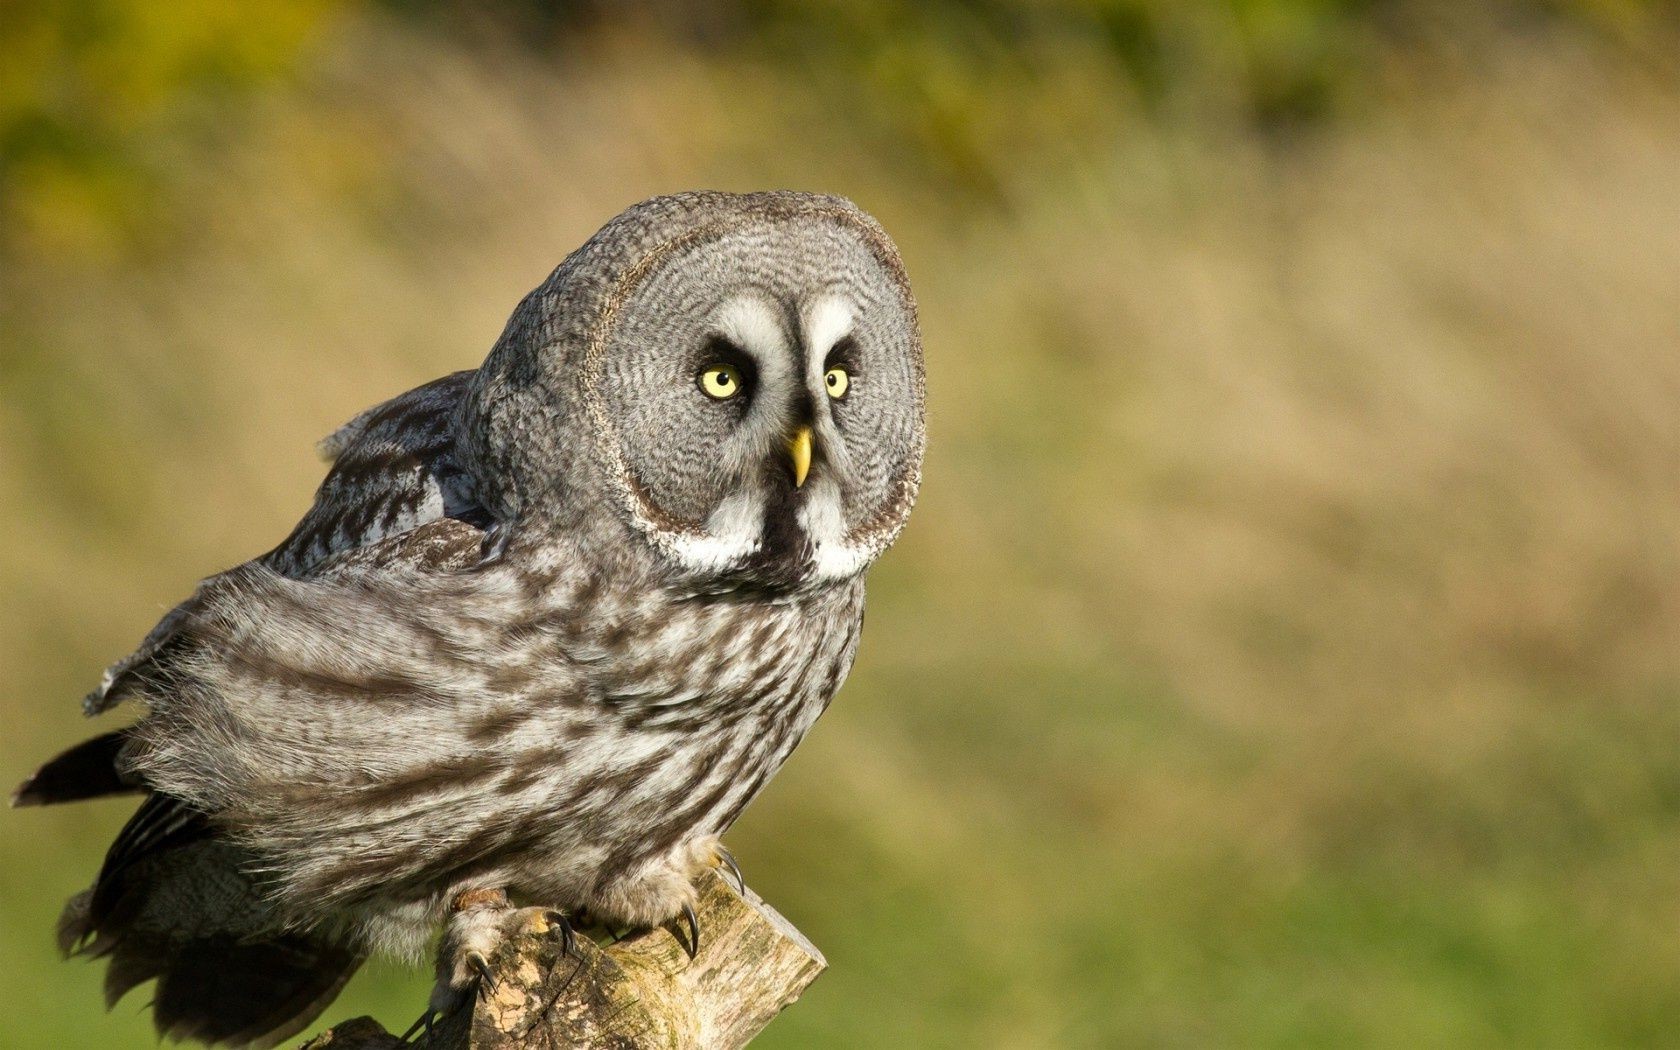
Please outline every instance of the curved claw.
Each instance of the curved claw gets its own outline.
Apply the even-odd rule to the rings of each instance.
[[[733,876],[738,894],[744,897],[746,891],[743,877],[737,861],[730,850],[720,844],[715,847],[721,862]]]
[[[689,939],[684,948],[691,961],[697,957],[700,944],[700,933],[696,914],[691,904],[685,903],[683,907],[683,914],[689,928]]]
[[[435,1010],[428,1008],[403,1034],[400,1038],[400,1042],[404,1045],[412,1045],[414,1035],[423,1033],[423,1037],[428,1043],[431,1037],[434,1023],[439,1015]]]
[[[561,939],[562,954],[568,956],[574,954],[575,944],[575,935],[571,921],[564,913],[556,909],[549,909],[543,912],[543,917],[550,925],[551,931],[558,929]]]
[[[483,954],[477,951],[471,951],[466,956],[466,961],[475,970],[479,979],[479,993],[482,997],[486,992],[493,994],[499,986],[486,958]]]

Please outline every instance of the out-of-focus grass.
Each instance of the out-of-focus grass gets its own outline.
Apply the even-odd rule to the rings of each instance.
[[[1673,76],[1567,40],[1508,41],[1467,65],[1396,60],[1359,116],[1284,138],[1131,119],[1096,91],[1089,122],[1114,134],[1055,171],[1016,159],[999,169],[1006,203],[974,206],[901,155],[775,69],[605,29],[556,61],[488,39],[447,43],[422,26],[355,19],[283,89],[261,93],[242,133],[186,175],[184,232],[122,263],[17,258],[0,278],[0,772],[14,779],[83,731],[74,700],[197,577],[262,550],[295,520],[320,472],[309,443],[368,403],[480,358],[518,297],[605,218],[643,195],[694,186],[804,186],[852,194],[898,236],[924,305],[932,437],[924,498],[908,535],[875,572],[864,654],[832,712],[731,837],[751,881],[825,949],[833,969],[763,1037],[764,1046],[1659,1046],[1680,1020],[1680,223],[1673,210],[1680,110]],[[49,932],[61,898],[88,880],[127,806],[105,803],[0,818],[0,955],[15,1002],[0,1043],[122,1046],[148,1039],[139,997],[99,1013],[96,967],[55,961]],[[424,977],[383,968],[358,981],[328,1018],[371,1010],[400,1029],[423,1002]]]

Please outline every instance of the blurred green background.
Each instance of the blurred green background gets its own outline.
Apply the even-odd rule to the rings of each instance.
[[[514,303],[599,224],[635,199],[685,188],[802,187],[852,195],[897,237],[924,306],[932,438],[923,499],[906,537],[874,572],[863,654],[841,699],[730,838],[751,882],[824,949],[833,968],[762,1037],[762,1047],[1564,1047],[1680,1045],[1680,25],[1675,4],[1619,0],[988,0],[539,4],[14,0],[0,7],[0,767],[9,783],[85,732],[76,700],[198,578],[266,549],[291,527],[323,471],[310,444],[364,406],[482,358]],[[130,802],[0,816],[0,965],[10,992],[0,1046],[149,1046],[143,992],[103,1013],[98,967],[56,960],[50,930],[62,898],[88,882]],[[322,1020],[370,1012],[398,1031],[420,1010],[427,978],[371,967]]]

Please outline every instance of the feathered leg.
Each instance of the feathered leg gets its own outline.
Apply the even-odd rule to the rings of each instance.
[[[474,988],[481,994],[494,993],[495,985],[489,962],[501,943],[522,935],[559,936],[564,954],[573,952],[574,932],[568,917],[555,908],[513,906],[502,889],[472,889],[457,895],[451,905],[451,914],[437,953],[437,978],[425,1014],[405,1033],[404,1040],[467,1003]]]

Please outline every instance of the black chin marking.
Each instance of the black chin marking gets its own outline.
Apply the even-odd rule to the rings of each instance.
[[[766,587],[782,587],[796,585],[806,578],[812,570],[814,550],[811,541],[799,523],[797,514],[801,501],[800,491],[796,488],[787,472],[771,467],[764,481],[764,489],[767,493],[763,523],[758,550],[742,565],[742,573],[756,583]]]

